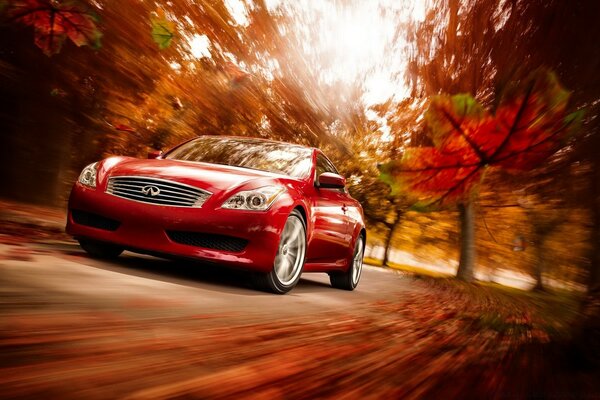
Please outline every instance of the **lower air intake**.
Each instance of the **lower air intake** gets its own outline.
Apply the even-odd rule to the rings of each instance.
[[[97,214],[82,211],[78,210],[71,210],[73,221],[77,224],[83,225],[99,229],[111,231],[115,231],[120,226],[120,222]]]
[[[180,244],[218,250],[233,252],[242,252],[248,243],[248,241],[244,239],[228,236],[204,233],[183,231],[166,231],[167,235],[172,241]]]

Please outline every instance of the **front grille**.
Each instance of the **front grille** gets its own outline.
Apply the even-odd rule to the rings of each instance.
[[[135,201],[152,204],[159,205],[181,207],[201,207],[211,194],[210,192],[191,186],[172,181],[154,178],[133,176],[110,177],[108,183],[106,192],[113,195]]]
[[[75,223],[82,225],[89,226],[94,228],[106,230],[111,231],[115,231],[120,226],[120,222],[97,214],[82,211],[78,210],[71,210],[72,217]]]
[[[205,233],[182,231],[166,231],[169,238],[176,243],[193,246],[232,252],[242,252],[249,241],[239,238],[223,235],[218,235]]]

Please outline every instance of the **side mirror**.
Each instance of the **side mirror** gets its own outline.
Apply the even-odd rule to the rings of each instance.
[[[163,152],[160,150],[156,150],[148,153],[147,158],[150,159],[156,159],[160,158]]]
[[[328,172],[325,172],[318,177],[318,186],[321,188],[330,188],[341,189],[345,187],[346,182],[345,178],[337,174],[332,173]]]

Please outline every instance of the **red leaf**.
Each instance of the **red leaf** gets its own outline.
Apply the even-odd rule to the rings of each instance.
[[[444,153],[451,154],[463,153],[463,157],[480,160],[489,158],[502,140],[502,136],[495,130],[495,120],[474,98],[466,94],[461,94],[453,96],[433,96],[430,106],[425,116],[434,145]]]
[[[394,191],[402,190],[414,193],[420,200],[429,199],[425,206],[444,205],[452,201],[465,197],[478,180],[484,167],[491,166],[522,170],[533,168],[557,151],[580,117],[581,113],[566,114],[569,97],[569,93],[561,87],[555,75],[547,71],[541,70],[535,72],[529,79],[507,91],[494,116],[490,115],[471,95],[435,96],[425,116],[430,135],[435,147],[413,148],[406,149],[402,159],[382,167],[382,179],[390,184]]]
[[[130,132],[135,132],[135,129],[129,126],[122,124],[117,124],[116,126],[115,124],[115,129],[119,131]]]
[[[16,0],[7,8],[7,17],[11,20],[34,28],[35,35],[34,42],[48,56],[59,53],[67,36],[76,46],[89,45],[98,47],[101,34],[97,28],[95,15],[85,9],[77,3],[72,1],[60,2],[49,0]]]
[[[569,133],[576,119],[566,114],[567,106],[570,94],[560,86],[554,74],[550,73],[538,72],[529,81],[525,83],[525,87],[515,89],[506,96],[501,103],[496,113],[497,129],[504,139],[493,155],[492,164],[497,164],[509,169],[528,170],[538,165],[560,148],[563,140]]]
[[[426,206],[434,203],[426,201],[433,198],[440,205],[444,205],[460,198],[479,180],[481,172],[478,158],[471,152],[459,152],[446,154],[433,147],[425,147],[421,148],[407,148],[400,162],[392,162],[381,167],[381,179],[390,184],[394,192],[410,192],[418,197],[417,205]]]

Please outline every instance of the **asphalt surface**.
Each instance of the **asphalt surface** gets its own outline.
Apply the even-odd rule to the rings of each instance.
[[[472,296],[473,286],[467,291],[439,282],[434,284],[387,269],[366,266],[358,290],[348,292],[331,288],[326,274],[306,274],[294,290],[283,296],[256,291],[249,285],[248,274],[211,265],[126,254],[112,262],[90,259],[75,243],[62,239],[33,243],[18,236],[4,236],[0,247],[0,398],[15,399],[239,399],[318,399],[527,398],[546,387],[546,382],[529,389],[532,381],[547,382],[538,373],[555,371],[538,352],[517,352],[520,343],[529,342],[533,336],[545,334],[527,322],[522,324],[528,335],[499,335],[493,329],[482,327],[480,316],[500,309],[488,290]],[[590,373],[572,381],[567,373],[559,385],[546,392],[569,393],[579,387],[582,394],[595,393]],[[517,302],[508,308],[520,309]],[[528,366],[538,366],[532,374]]]
[[[247,273],[194,262],[168,260],[126,252],[117,259],[108,261],[89,258],[76,244],[30,245],[20,256],[5,256],[0,261],[0,313],[7,314],[46,311],[108,310],[112,311],[131,312],[141,308],[146,314],[154,312],[179,316],[216,313],[251,318],[256,322],[267,320],[321,312],[348,311],[360,304],[367,304],[387,299],[393,294],[406,289],[407,280],[395,271],[365,265],[359,287],[352,292],[331,288],[327,274],[308,273],[303,275],[297,287],[285,295],[276,295],[256,290],[252,287]],[[0,246],[0,255],[8,253],[9,246]],[[144,307],[131,307],[142,303]]]
[[[73,242],[51,244],[0,244],[0,398],[78,398],[95,399],[118,398],[289,398],[336,397],[341,390],[362,397],[357,391],[372,391],[357,379],[354,392],[334,386],[340,376],[359,373],[382,357],[374,352],[373,359],[361,347],[379,348],[388,341],[365,342],[366,337],[382,328],[369,321],[379,303],[401,295],[409,288],[411,280],[394,271],[366,265],[359,287],[351,292],[331,288],[326,274],[305,274],[296,288],[284,296],[257,291],[251,287],[247,273],[192,262],[166,260],[126,252],[116,260],[104,261],[90,258]],[[313,375],[309,387],[300,376]],[[343,361],[352,353],[357,365]]]

